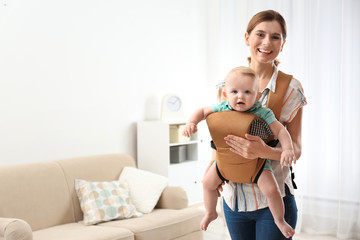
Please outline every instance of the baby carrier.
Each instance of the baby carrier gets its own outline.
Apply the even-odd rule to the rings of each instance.
[[[255,121],[263,121],[263,120],[250,113],[234,111],[224,111],[211,114],[206,118],[207,124],[213,141],[216,147],[216,160],[220,174],[226,179],[238,183],[249,183],[256,182],[258,177],[262,170],[265,163],[265,159],[246,159],[231,151],[229,146],[225,142],[224,137],[228,135],[233,135],[245,138],[245,133],[249,133],[250,127],[256,126]],[[278,75],[276,83],[276,90],[274,94],[271,90],[268,96],[267,107],[272,110],[277,119],[279,120],[285,95],[290,82],[293,77],[278,70]],[[262,139],[267,143],[273,139],[273,136]]]

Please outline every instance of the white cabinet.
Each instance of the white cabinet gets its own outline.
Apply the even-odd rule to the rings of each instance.
[[[193,204],[202,202],[202,185],[201,180],[203,176],[206,166],[209,162],[211,154],[210,144],[205,133],[204,138],[199,137],[203,135],[201,129],[207,128],[206,124],[200,123],[198,127],[199,131],[192,136],[189,142],[185,142],[171,143],[171,139],[174,139],[174,131],[169,130],[182,124],[177,122],[173,124],[160,121],[142,121],[137,123],[137,160],[138,168],[156,173],[168,177],[170,185],[183,187],[187,192],[189,200],[189,204]]]

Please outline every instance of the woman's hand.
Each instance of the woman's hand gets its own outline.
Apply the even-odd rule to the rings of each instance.
[[[268,147],[262,139],[258,136],[254,136],[249,134],[245,134],[245,138],[240,137],[232,135],[229,135],[224,138],[226,142],[231,148],[230,150],[235,153],[245,158],[251,159],[260,158],[266,158],[267,149]]]
[[[225,181],[227,182],[222,182],[217,188],[217,193],[218,197],[221,197],[221,193],[219,193],[223,191],[223,185],[225,185],[225,183],[229,183],[229,181]]]

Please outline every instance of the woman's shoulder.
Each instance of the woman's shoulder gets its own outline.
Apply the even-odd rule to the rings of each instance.
[[[293,75],[285,73],[280,70],[278,70],[278,77],[283,78],[290,78],[289,86],[287,92],[288,90],[287,94],[294,90],[301,92],[303,95],[303,88],[301,82],[296,78]]]
[[[280,119],[280,122],[291,122],[294,117],[299,109],[307,104],[307,101],[303,91],[302,85],[301,85],[300,81],[293,77],[290,82],[284,99],[283,106]]]
[[[305,106],[307,103],[303,88],[301,83],[298,79],[294,78],[293,77],[289,84],[288,93],[288,94],[292,94],[290,93],[295,92],[295,93],[293,97],[297,96],[296,97],[297,100],[301,102],[302,106]]]
[[[290,82],[289,85],[290,88],[294,89],[298,89],[302,92],[303,92],[303,88],[301,82],[297,79],[293,77]]]
[[[276,69],[278,70],[278,77],[279,75],[282,76],[284,78],[290,78],[290,81],[289,86],[292,88],[297,88],[295,89],[299,88],[303,91],[302,85],[301,84],[299,80],[292,75],[284,72],[280,70]]]

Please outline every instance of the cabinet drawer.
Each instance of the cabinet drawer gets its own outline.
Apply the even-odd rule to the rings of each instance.
[[[189,201],[189,204],[193,204],[197,203],[202,202],[203,193],[201,180],[202,178],[204,169],[200,168],[200,166],[197,161],[192,162],[176,164],[171,164],[169,171],[169,184],[175,186],[182,186],[187,193]]]

